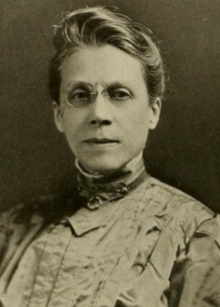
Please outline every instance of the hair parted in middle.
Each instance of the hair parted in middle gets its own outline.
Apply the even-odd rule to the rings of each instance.
[[[165,80],[163,62],[158,48],[150,36],[150,31],[146,29],[142,26],[134,22],[126,16],[102,6],[95,6],[76,10],[67,14],[60,23],[55,28],[55,33],[53,41],[56,52],[50,63],[49,80],[50,91],[52,100],[59,104],[59,94],[61,82],[61,64],[67,57],[76,51],[89,46],[95,46],[100,47],[104,45],[111,45],[121,50],[137,59],[141,62],[143,69],[143,74],[149,94],[150,103],[153,103],[158,97],[162,99],[165,88]]]

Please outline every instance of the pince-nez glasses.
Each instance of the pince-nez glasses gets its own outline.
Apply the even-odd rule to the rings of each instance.
[[[71,107],[82,107],[96,100],[99,94],[100,94],[105,98],[109,100],[118,102],[127,100],[131,98],[133,96],[131,92],[128,88],[121,86],[123,85],[114,84],[110,86],[105,88],[99,92],[97,88],[95,89],[89,85],[83,85],[85,84],[78,86],[77,86],[70,91],[70,92],[65,98],[66,103]]]
[[[84,105],[92,102],[96,100],[99,94],[98,90],[91,89],[85,89],[80,88],[73,90],[70,94],[66,96],[66,103],[71,107],[83,106]],[[102,96],[108,99],[110,98],[110,96],[108,90],[109,89],[103,89],[100,93]]]

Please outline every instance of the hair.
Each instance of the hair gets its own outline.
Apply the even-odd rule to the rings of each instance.
[[[70,55],[81,48],[91,46],[95,46],[100,47],[107,44],[111,45],[121,50],[139,60],[142,64],[144,72],[144,76],[149,96],[150,103],[153,103],[158,97],[162,98],[165,88],[165,76],[163,62],[158,48],[151,37],[151,32],[140,25],[134,22],[126,16],[104,7],[97,6],[93,7],[88,7],[71,12],[66,14],[62,21],[55,28],[55,34],[53,39],[53,43],[56,51],[50,62],[49,77],[49,83],[51,99],[59,104],[59,96],[61,81],[61,63]]]

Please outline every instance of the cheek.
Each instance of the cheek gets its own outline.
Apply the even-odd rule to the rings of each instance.
[[[149,120],[150,112],[149,107],[144,105],[142,108],[133,108],[130,113],[126,115],[128,116],[125,116],[127,126],[133,131],[138,133],[143,132],[149,129]]]
[[[81,129],[80,130],[81,124],[80,118],[70,113],[68,114],[65,112],[63,115],[63,127],[64,133],[69,143],[77,143]]]
[[[137,110],[134,109],[126,118],[124,122],[125,123],[124,127],[126,127],[124,130],[128,143],[135,147],[136,146],[145,146],[147,140],[149,128],[149,112],[148,108],[144,107],[142,108]]]
[[[83,115],[83,113],[71,108],[65,108],[63,114],[62,121],[63,119],[63,126],[65,130],[71,132],[71,131],[74,132],[78,130],[80,130],[80,128],[83,123],[85,119],[85,115]]]

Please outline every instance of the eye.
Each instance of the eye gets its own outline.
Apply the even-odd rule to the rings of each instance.
[[[110,89],[108,93],[108,94],[111,99],[120,101],[121,100],[127,100],[131,98],[132,96],[131,92],[127,89],[122,88],[118,88],[116,89]]]
[[[79,88],[71,91],[71,92],[67,97],[67,103],[72,106],[78,106],[83,105],[89,102],[91,97],[90,93],[84,89]]]

